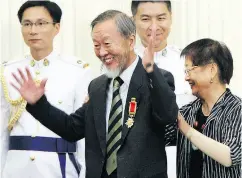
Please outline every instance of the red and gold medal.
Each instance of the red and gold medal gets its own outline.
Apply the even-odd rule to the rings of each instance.
[[[136,113],[137,107],[137,105],[136,98],[131,98],[131,101],[129,103],[129,117],[125,124],[126,124],[128,128],[131,128],[133,126],[134,122],[134,118]]]

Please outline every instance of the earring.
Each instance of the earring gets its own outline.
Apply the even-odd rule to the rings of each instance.
[[[213,78],[211,78],[210,83],[213,83]]]

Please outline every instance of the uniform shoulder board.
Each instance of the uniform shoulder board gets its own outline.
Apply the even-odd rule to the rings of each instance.
[[[170,48],[173,52],[174,51],[178,53],[181,53],[182,49],[177,47],[178,46],[173,45],[169,45],[169,50]]]
[[[60,58],[62,59],[62,60],[67,63],[74,65],[78,67],[80,67],[84,69],[88,67],[89,65],[90,64],[74,56],[64,56]]]
[[[4,66],[9,62],[7,61],[3,61],[2,64],[2,66]]]
[[[3,61],[2,64],[3,67],[8,66],[14,64],[18,64],[16,63],[23,62],[25,59],[26,61],[26,58],[18,59],[20,58],[8,61]]]

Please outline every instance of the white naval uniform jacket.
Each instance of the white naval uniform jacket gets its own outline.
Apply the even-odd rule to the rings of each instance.
[[[176,101],[179,108],[192,101],[196,98],[192,95],[191,90],[189,84],[185,81],[184,66],[184,61],[180,57],[181,52],[179,48],[175,46],[171,45],[167,45],[164,49],[158,52],[155,52],[154,57],[154,61],[158,67],[168,71],[172,73],[175,81],[175,87]],[[168,178],[176,178],[176,146],[168,146],[170,147],[166,147],[167,159],[168,174]],[[144,52],[145,48],[142,46],[136,48],[136,52],[139,56],[143,57]]]
[[[91,71],[84,62],[73,56],[61,56],[54,52],[45,58],[48,60],[48,65],[44,66],[44,59],[37,61],[34,61],[34,66],[30,66],[33,61],[31,55],[21,60],[5,63],[3,73],[7,84],[9,95],[12,100],[16,100],[21,95],[10,85],[10,81],[16,83],[11,73],[13,72],[17,73],[17,67],[23,70],[27,66],[30,70],[33,78],[40,80],[44,78],[48,78],[45,89],[46,89],[45,93],[49,102],[53,105],[69,114],[73,112],[80,107],[81,107],[87,94],[87,90],[91,79]],[[38,136],[59,138],[59,136],[41,124],[25,110],[11,131],[8,131],[7,127],[12,109],[11,105],[7,103],[3,93],[3,89],[1,85],[1,151],[1,166],[2,178],[62,178],[58,155],[52,152],[30,151],[8,150],[8,144],[9,136]],[[85,165],[84,140],[82,140],[77,143],[77,151],[75,154],[76,160],[81,169],[80,178],[85,178]],[[66,178],[78,178],[77,172],[68,156],[66,156]]]

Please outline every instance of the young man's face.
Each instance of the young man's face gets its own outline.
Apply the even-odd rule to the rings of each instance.
[[[118,30],[114,20],[110,19],[95,25],[92,31],[92,38],[94,46],[94,50],[96,55],[101,61],[106,74],[108,77],[113,78],[119,75],[122,71],[126,69],[129,64],[130,56],[130,54],[133,49],[135,38],[131,36],[131,37],[126,39],[122,36]]]
[[[45,8],[40,6],[35,6],[37,7],[32,7],[28,8],[24,11],[21,23],[22,25],[22,33],[25,43],[33,50],[41,50],[45,49],[52,48],[53,44],[53,40],[56,35],[58,34],[60,26],[61,25],[57,23],[57,24],[53,23],[53,20],[49,13]]]
[[[145,3],[140,3],[138,6],[136,15],[134,17],[137,32],[141,40],[142,44],[146,47],[148,43],[148,40],[151,34],[151,27],[154,26],[156,27],[156,38],[154,46],[156,48],[160,48],[158,47],[162,45],[162,43],[166,43],[167,38],[170,32],[170,30],[172,22],[172,18],[171,13],[168,9],[166,4],[162,2],[143,2]]]

